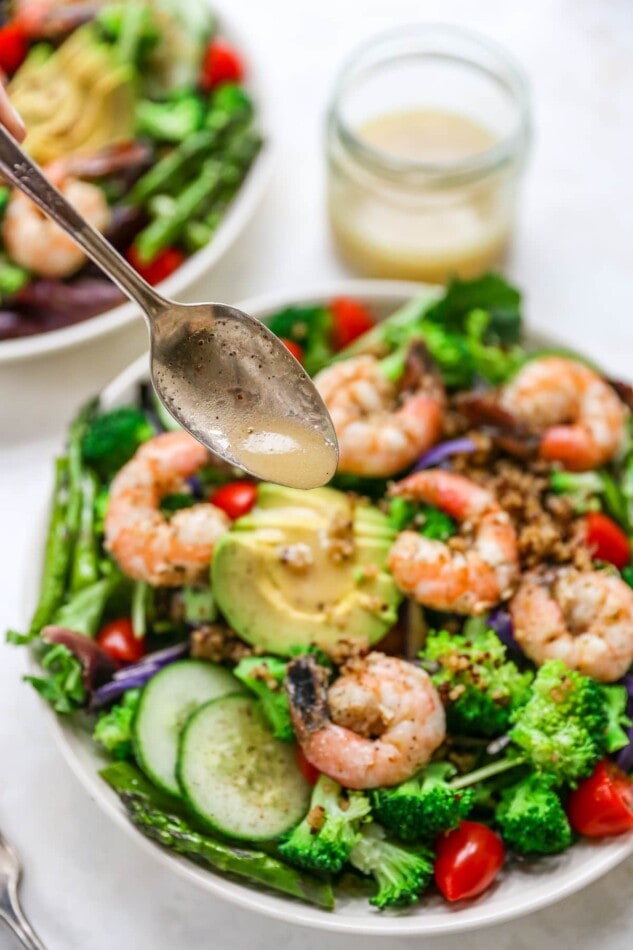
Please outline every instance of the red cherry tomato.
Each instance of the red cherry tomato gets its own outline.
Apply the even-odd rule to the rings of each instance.
[[[0,28],[0,70],[11,76],[23,62],[28,52],[28,43],[26,33],[20,24],[14,22]]]
[[[223,485],[214,491],[209,499],[211,503],[225,512],[230,518],[234,520],[248,513],[254,505],[257,497],[257,487],[255,483],[244,481],[237,481]]]
[[[608,562],[620,569],[629,563],[631,555],[631,546],[628,538],[624,531],[609,517],[599,512],[591,512],[586,515],[584,520],[585,526],[585,542],[592,550],[594,558],[598,560]]]
[[[299,344],[292,340],[285,338],[280,338],[281,341],[286,347],[289,351],[299,362],[303,362],[303,349]]]
[[[185,254],[177,248],[169,247],[160,252],[150,262],[143,262],[136,248],[133,244],[128,250],[126,254],[127,259],[141,277],[153,286],[160,283],[181,266],[185,259]]]
[[[306,780],[311,785],[315,785],[320,774],[319,770],[312,765],[306,757],[300,745],[295,746],[296,761],[298,768]]]
[[[462,821],[459,827],[439,837],[437,843],[437,854],[434,871],[436,884],[445,898],[450,902],[474,897],[486,890],[496,877],[504,864],[505,852],[501,838],[485,825],[470,821]]]
[[[214,39],[208,45],[205,51],[201,70],[200,85],[203,91],[207,92],[225,82],[240,82],[244,76],[244,67],[240,58],[233,48],[222,39]]]
[[[332,333],[335,350],[341,350],[373,327],[375,322],[370,311],[359,302],[351,298],[337,298],[331,302],[328,308],[333,316],[333,324]]]
[[[139,661],[144,653],[144,640],[135,637],[131,619],[125,617],[114,620],[104,625],[97,635],[96,642],[113,660],[123,663],[134,663]]]
[[[567,812],[572,827],[580,834],[592,837],[600,837],[619,834],[633,828],[633,781],[613,763],[605,759],[598,763],[592,775],[580,783],[578,787],[570,794],[567,804]]]

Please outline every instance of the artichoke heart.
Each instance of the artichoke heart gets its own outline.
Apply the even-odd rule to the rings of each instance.
[[[98,41],[89,25],[76,30],[55,52],[44,46],[35,46],[8,86],[11,100],[24,119],[28,132],[25,142],[25,148],[36,161],[45,164],[77,152],[93,152],[103,147],[132,138],[134,128],[134,97],[132,69],[120,61],[113,49]]]

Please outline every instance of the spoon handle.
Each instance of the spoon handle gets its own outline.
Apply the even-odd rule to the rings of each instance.
[[[80,215],[46,177],[44,173],[22,149],[5,128],[0,125],[0,175],[30,198],[44,213],[50,217],[79,244],[91,260],[101,268],[119,287],[127,296],[140,305],[149,318],[155,317],[165,305],[164,301],[147,282],[143,280],[121,255],[113,248],[105,238]]]

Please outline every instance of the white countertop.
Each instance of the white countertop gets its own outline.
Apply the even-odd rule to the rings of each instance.
[[[272,118],[279,158],[273,185],[248,235],[187,298],[237,300],[263,291],[295,288],[344,275],[329,246],[323,211],[322,114],[335,69],[354,43],[379,29],[424,18],[470,25],[506,44],[522,61],[533,81],[536,137],[510,273],[526,291],[526,313],[532,324],[566,335],[616,372],[633,376],[633,215],[631,105],[633,98],[633,9],[629,0],[534,0],[522,5],[499,0],[310,0],[231,0],[232,17],[261,52],[273,91]],[[18,847],[25,869],[23,903],[49,950],[242,950],[379,949],[380,941],[312,933],[247,913],[196,891],[139,849],[97,809],[61,760],[34,694],[20,682],[23,655],[0,645],[0,828]],[[50,482],[50,461],[76,405],[127,364],[145,345],[142,325],[114,338],[57,357],[0,368],[0,503],[3,543],[0,549],[0,629],[20,623],[20,586],[30,535]],[[473,936],[436,939],[437,950],[482,949],[491,943],[504,948],[629,948],[633,931],[633,864],[631,860],[598,883],[554,908]],[[0,925],[0,950],[16,946]],[[414,942],[390,940],[403,949]]]

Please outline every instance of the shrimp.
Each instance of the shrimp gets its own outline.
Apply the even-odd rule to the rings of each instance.
[[[408,467],[425,451],[438,440],[441,434],[444,405],[443,387],[436,377],[417,366],[412,380],[410,372],[405,374],[411,385],[404,391],[389,381],[381,371],[379,359],[371,355],[361,355],[336,364],[321,371],[313,380],[331,415],[339,445],[339,471],[369,477],[388,477]]]
[[[159,501],[166,495],[180,490],[185,479],[195,474],[210,459],[207,450],[186,432],[171,432],[156,436],[141,446],[133,457],[116,475],[111,486],[105,521],[106,546],[127,576],[155,586],[177,586],[199,582],[207,576],[215,544],[220,536],[228,529],[229,520],[223,511],[209,503],[202,503],[177,511],[169,520],[159,511]]]
[[[11,193],[2,224],[2,236],[9,255],[17,264],[40,276],[51,278],[63,278],[75,273],[83,264],[86,259],[85,255],[73,239],[41,211],[21,191],[14,189]],[[70,203],[99,231],[104,231],[110,222],[111,213],[103,192],[95,185],[78,179],[67,174],[61,163],[54,163],[47,168],[48,176]]]
[[[509,606],[514,626],[515,639],[534,662],[540,665],[549,659],[561,659],[569,667],[602,682],[613,682],[625,674],[633,661],[633,590],[617,576],[601,571],[582,572],[570,567],[536,569],[524,575],[520,585]]]
[[[626,408],[610,385],[595,372],[583,364],[567,358],[551,356],[535,359],[527,363],[501,393],[501,406],[541,433],[539,453],[544,460],[562,463],[565,468],[574,471],[591,470],[607,463],[617,454],[624,440],[627,414]]]
[[[314,656],[304,655],[292,661],[287,670],[286,686],[294,729],[305,756],[316,768],[344,786],[355,790],[396,785],[408,779],[427,763],[446,736],[445,713],[440,697],[426,672],[401,659],[373,651],[367,657],[353,661],[328,689],[328,672],[318,664]]]
[[[510,596],[519,575],[519,562],[516,532],[507,512],[503,511],[492,494],[463,476],[440,470],[434,469],[416,473],[391,486],[390,494],[434,505],[460,522],[474,536],[467,550],[452,550],[447,543],[426,538],[411,530],[402,531],[391,547],[388,560],[395,582],[402,591],[424,605],[440,610],[473,615],[481,613]]]

